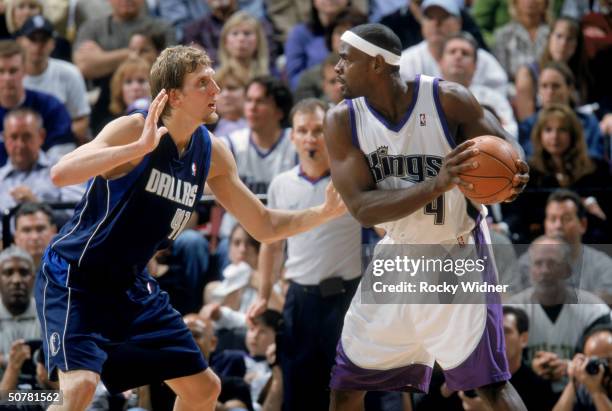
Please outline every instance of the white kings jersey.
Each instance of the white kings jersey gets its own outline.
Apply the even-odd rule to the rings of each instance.
[[[367,101],[362,97],[346,101],[349,111],[353,144],[358,146],[365,155],[378,189],[387,190],[406,188],[436,176],[441,166],[443,159],[455,146],[454,138],[451,134],[440,101],[438,86],[439,79],[423,75],[416,75],[413,99],[407,111],[398,124],[392,125],[369,105]],[[398,244],[435,244],[455,240],[474,229],[479,214],[486,215],[486,207],[470,202],[456,186],[421,209],[401,219],[380,224],[387,233],[386,241]]]
[[[294,167],[297,163],[297,155],[293,144],[290,137],[291,129],[289,128],[283,130],[280,138],[270,149],[264,152],[252,142],[250,128],[244,128],[235,131],[228,136],[227,141],[236,161],[239,177],[252,192],[256,194],[265,194],[272,179],[277,175]]]

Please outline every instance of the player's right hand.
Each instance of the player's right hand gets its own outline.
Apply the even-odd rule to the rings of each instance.
[[[441,194],[453,188],[458,184],[469,190],[473,189],[473,185],[464,181],[460,178],[460,174],[478,167],[478,162],[468,160],[478,154],[479,150],[471,146],[476,143],[472,140],[467,140],[459,145],[444,157],[442,165],[437,175],[434,179],[434,190]]]
[[[254,319],[260,315],[264,313],[268,306],[268,299],[258,296],[256,300],[251,304],[247,310],[247,315],[246,313],[247,320],[247,324],[250,326],[254,324]]]
[[[158,127],[159,118],[164,108],[168,98],[167,92],[163,88],[155,98],[150,105],[142,133],[138,141],[141,145],[146,154],[154,150],[157,146],[162,136],[168,132],[167,128],[163,126],[162,127]]]

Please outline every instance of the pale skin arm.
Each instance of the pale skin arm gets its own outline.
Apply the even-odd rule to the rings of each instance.
[[[87,79],[95,79],[112,74],[121,63],[130,56],[131,51],[127,48],[108,51],[103,50],[97,43],[91,40],[88,40],[83,42],[75,52],[73,58],[75,63],[83,75]]]
[[[167,99],[166,93],[162,90],[151,104],[147,118],[143,119],[141,115],[124,116],[109,123],[98,135],[95,139],[67,154],[51,169],[51,178],[53,183],[58,186],[62,186],[82,183],[95,176],[102,175],[106,178],[112,178],[130,171],[141,161],[144,156],[156,147],[160,139],[168,130],[164,127],[157,128],[157,121]]]
[[[263,243],[271,243],[309,230],[334,219],[345,213],[346,209],[339,196],[332,186],[328,186],[326,194],[326,200],[324,204],[299,211],[273,210],[266,208],[238,177],[236,164],[230,151],[220,140],[214,138],[212,145],[212,158],[209,175],[207,181],[218,202],[240,222],[243,226],[254,238]]]

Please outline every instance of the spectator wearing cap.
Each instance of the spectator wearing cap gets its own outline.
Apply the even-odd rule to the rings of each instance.
[[[55,46],[55,40],[56,34],[50,22],[40,14],[28,19],[18,33],[17,40],[25,52],[25,71],[24,84],[26,88],[51,94],[61,101],[66,107],[72,120],[72,132],[79,143],[85,143],[88,139],[89,116],[91,111],[87,98],[87,94],[84,79],[77,67],[72,63],[49,57]]]
[[[219,347],[223,348],[232,347],[241,347],[247,327],[246,314],[249,307],[254,301],[257,295],[257,287],[260,280],[257,270],[257,261],[260,245],[240,224],[236,224],[232,230],[229,239],[229,254],[230,264],[222,271],[223,281],[213,281],[206,286],[204,300],[206,304],[201,311],[202,317],[209,318],[215,321],[215,328],[218,332],[219,340]],[[273,292],[271,306],[279,309],[282,305],[280,293]]]
[[[284,323],[281,343],[282,349],[277,352],[283,375],[283,410],[324,410],[329,408],[329,381],[344,317],[360,279],[361,227],[353,217],[347,214],[335,221],[288,239],[284,278],[289,280],[289,287],[283,311]],[[268,206],[272,208],[302,209],[323,202],[330,179],[328,152],[323,138],[323,126],[327,105],[319,99],[307,99],[298,102],[291,113],[292,127],[291,139],[299,158],[299,165],[277,176],[272,180],[268,192]],[[278,278],[283,259],[284,240],[275,243],[262,245],[259,258],[258,270],[262,278],[258,300],[248,314],[252,319],[268,305],[273,278]]]
[[[408,2],[404,1],[404,5],[396,11],[384,16],[380,22],[393,30],[399,36],[403,49],[413,46],[421,42],[423,38],[421,31],[422,13],[420,6],[420,2],[412,1]],[[460,8],[462,31],[470,33],[476,40],[480,48],[488,49],[480,29],[472,16],[471,9]],[[460,4],[464,0],[455,0]]]
[[[110,0],[112,11],[111,15],[91,19],[85,22],[79,29],[74,47],[74,61],[86,80],[92,80],[95,86],[100,87],[100,95],[92,110],[91,121],[92,132],[95,136],[102,128],[109,117],[110,89],[110,78],[119,65],[134,52],[128,48],[131,36],[134,32],[145,29],[153,25],[164,31],[167,45],[175,44],[175,32],[173,28],[163,21],[149,16],[142,12],[145,0],[124,1],[120,0]]]
[[[3,119],[5,145],[8,153],[8,161],[0,170],[0,210],[5,210],[25,202],[37,201],[56,202],[75,202],[79,201],[84,191],[82,186],[57,187],[51,183],[50,172],[51,164],[46,154],[41,150],[45,137],[46,132],[42,124],[42,119],[38,113],[26,107],[11,110]]]
[[[41,150],[46,152],[51,162],[58,159],[62,155],[74,149],[75,143],[72,133],[70,116],[64,105],[55,97],[46,93],[24,88],[25,62],[23,49],[13,40],[1,40],[0,45],[0,133],[4,126],[3,120],[7,112],[13,109],[21,107],[28,107],[40,114],[46,134]],[[0,166],[5,164],[7,160],[7,154],[4,146],[4,142],[0,141]]]
[[[403,51],[400,62],[400,75],[406,79],[412,79],[418,74],[441,77],[439,63],[442,56],[442,48],[445,38],[460,31],[462,22],[460,10],[456,0],[425,0],[421,6],[422,15],[421,30],[424,40],[420,43]],[[503,68],[497,61],[494,56],[480,47],[477,54],[476,71],[474,75],[474,84],[484,85],[506,94],[508,86],[508,78]]]

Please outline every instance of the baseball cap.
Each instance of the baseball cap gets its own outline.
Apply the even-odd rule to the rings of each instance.
[[[45,18],[41,15],[36,15],[29,18],[24,24],[17,34],[20,36],[29,36],[36,32],[40,31],[45,33],[49,35],[50,37],[54,37],[55,33],[54,28],[50,21]]]
[[[221,300],[231,293],[248,285],[253,270],[246,262],[241,262],[237,264],[231,264],[223,270],[223,274],[224,278],[212,292],[212,297],[217,301]]]
[[[443,9],[452,15],[456,16],[460,16],[460,9],[457,0],[424,0],[421,6],[421,11],[425,12],[426,9],[433,6],[437,6]]]

